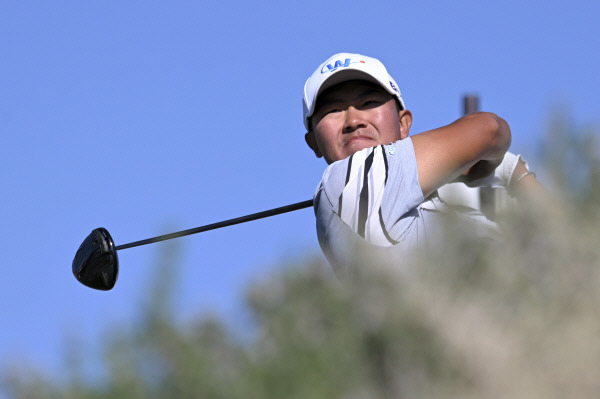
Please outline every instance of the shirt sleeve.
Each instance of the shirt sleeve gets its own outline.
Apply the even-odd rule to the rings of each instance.
[[[411,139],[407,139],[398,142],[365,149],[357,152],[349,158],[331,164],[325,172],[316,193],[316,204],[328,208],[344,222],[351,230],[370,243],[380,246],[391,246],[397,243],[409,226],[412,218],[406,217],[425,200],[418,182],[417,164]]]

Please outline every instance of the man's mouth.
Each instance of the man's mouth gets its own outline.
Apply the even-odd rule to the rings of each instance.
[[[366,141],[370,141],[374,140],[369,136],[363,135],[355,135],[346,141],[346,146],[351,145],[356,143],[360,143]]]

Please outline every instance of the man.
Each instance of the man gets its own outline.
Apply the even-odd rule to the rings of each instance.
[[[477,113],[466,116],[446,126],[408,137],[413,115],[405,107],[399,88],[380,61],[363,55],[342,53],[331,57],[318,67],[305,84],[303,101],[306,142],[318,157],[323,157],[329,165],[318,187],[314,198],[318,237],[322,249],[338,275],[347,276],[357,253],[363,254],[375,249],[374,253],[401,263],[408,251],[418,245],[426,245],[435,240],[435,226],[441,214],[449,209],[437,195],[436,189],[449,182],[459,180],[469,185],[477,185],[502,163],[511,141],[510,127],[502,118],[490,113]],[[509,165],[501,167],[508,185],[534,178],[519,158],[511,154]],[[464,214],[482,234],[494,234],[495,225],[478,212],[470,210]]]

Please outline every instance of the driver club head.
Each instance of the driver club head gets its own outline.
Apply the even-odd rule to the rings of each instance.
[[[83,284],[89,287],[100,290],[111,290],[115,285],[118,275],[118,259],[113,240],[108,231],[104,228],[96,228],[85,239],[80,246],[73,260],[72,267],[73,273],[77,280]]]

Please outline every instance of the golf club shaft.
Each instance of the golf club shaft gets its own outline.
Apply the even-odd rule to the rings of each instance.
[[[313,205],[313,199],[304,201],[277,208],[256,213],[207,225],[155,237],[117,246],[115,249],[119,250],[148,244],[185,236],[203,232],[229,226],[255,220],[285,213],[310,207]]]

